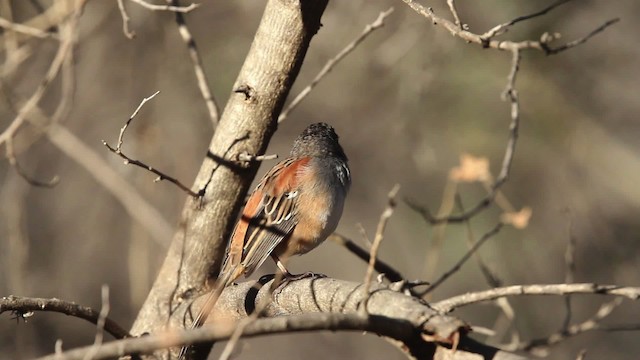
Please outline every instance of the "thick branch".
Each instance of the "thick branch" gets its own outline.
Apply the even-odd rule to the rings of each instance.
[[[363,284],[349,282],[326,278],[308,279],[290,282],[275,295],[272,302],[264,309],[265,316],[273,317],[259,319],[245,326],[243,336],[248,337],[269,334],[319,330],[364,330],[401,341],[410,355],[415,358],[432,358],[436,354],[435,359],[472,359],[479,354],[497,359],[524,359],[515,355],[479,344],[463,336],[468,327],[460,320],[437,312],[427,304],[415,298],[377,286],[373,286],[371,295],[361,291]],[[134,352],[151,352],[155,350],[189,343],[228,339],[234,331],[233,322],[243,319],[270,295],[271,281],[262,280],[258,282],[249,281],[225,289],[215,307],[215,316],[209,318],[216,323],[209,322],[200,329],[185,331],[177,329],[159,332],[137,339],[129,339],[104,345],[96,351],[94,359],[112,357]],[[66,352],[57,358],[53,355],[45,359],[81,359],[89,347]],[[455,338],[462,335],[462,340],[456,351],[447,350],[446,344],[451,344]],[[367,301],[368,315],[357,312],[362,301]],[[191,311],[197,311],[204,301],[204,296],[196,300]],[[190,306],[183,304],[181,312]]]
[[[264,14],[247,57],[235,83],[229,99],[209,147],[207,156],[192,187],[203,192],[201,199],[188,199],[183,211],[179,227],[157,279],[132,328],[132,334],[151,332],[167,325],[172,317],[175,325],[182,325],[181,321],[171,316],[174,308],[181,300],[184,294],[199,292],[211,276],[216,274],[220,266],[227,239],[243,199],[256,173],[259,162],[236,162],[239,153],[263,154],[277,126],[277,117],[298,73],[312,37],[320,28],[320,18],[327,4],[327,0],[288,1],[272,0],[267,3]]]

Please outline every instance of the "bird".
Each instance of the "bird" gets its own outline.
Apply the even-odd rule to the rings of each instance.
[[[293,256],[305,254],[315,248],[334,232],[342,215],[344,205],[351,183],[351,176],[347,157],[339,142],[339,138],[333,127],[325,123],[312,123],[295,140],[288,157],[277,164],[265,174],[249,197],[227,245],[225,256],[218,279],[190,328],[197,328],[204,324],[223,290],[243,275],[250,276],[270,255],[285,279],[297,279],[296,275],[291,274],[286,267],[287,260]],[[181,360],[186,354],[189,347],[182,347],[180,354]]]

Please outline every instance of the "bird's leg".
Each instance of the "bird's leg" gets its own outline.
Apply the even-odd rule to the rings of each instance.
[[[327,276],[319,273],[307,272],[299,274],[291,274],[286,268],[283,261],[276,255],[271,254],[272,259],[274,260],[277,266],[281,272],[283,277],[283,281],[281,285],[290,281],[300,280],[306,278],[314,278],[312,279],[323,278]]]

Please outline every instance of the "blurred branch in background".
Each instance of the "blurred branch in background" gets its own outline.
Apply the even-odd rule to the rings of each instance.
[[[147,170],[158,176],[153,182],[158,182],[166,180],[172,183],[189,195],[194,198],[198,198],[203,195],[200,192],[196,193],[181,182],[175,178],[141,161],[133,159],[123,153],[121,149],[124,141],[124,135],[128,127],[134,118],[146,102],[154,98],[160,91],[157,91],[149,97],[144,98],[120,130],[116,147],[115,148],[111,146],[104,140],[102,140],[103,145],[107,147],[110,151],[124,159],[126,164],[134,165]]]
[[[380,13],[374,22],[367,25],[361,34],[341,50],[341,51],[328,61],[307,87],[304,88],[289,104],[280,114],[278,118],[278,123],[283,122],[288,117],[289,113],[295,109],[303,99],[310,94],[313,89],[337,64],[349,54],[374,31],[384,26],[384,21],[394,10],[393,6],[387,10]]]

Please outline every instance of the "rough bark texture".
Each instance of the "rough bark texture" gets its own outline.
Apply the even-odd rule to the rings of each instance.
[[[173,309],[187,290],[198,291],[219,267],[225,246],[225,242],[243,198],[258,168],[258,164],[239,163],[235,160],[240,153],[262,154],[277,126],[277,117],[301,66],[311,39],[319,29],[321,16],[327,4],[327,0],[270,0],[267,4],[253,43],[235,83],[232,93],[210,144],[207,155],[196,179],[194,189],[203,191],[202,199],[189,199],[184,208],[179,226],[158,276],[130,332],[135,335],[154,331],[169,324],[171,319],[182,319],[181,314],[173,314]]]
[[[401,342],[400,348],[410,356],[419,359],[431,358],[438,359],[527,359],[521,356],[478,343],[466,336],[469,327],[462,321],[437,311],[423,301],[380,286],[373,286],[369,295],[363,292],[363,284],[328,278],[296,280],[279,289],[269,302],[271,281],[250,281],[226,288],[221,295],[215,307],[211,322],[232,320],[236,321],[245,318],[261,304],[268,304],[263,310],[263,316],[268,317],[298,315],[316,313],[353,314],[362,313],[362,304],[366,302],[367,313],[381,320],[372,322],[371,332],[392,338]],[[461,339],[456,351],[437,344],[453,343],[458,335]],[[197,311],[204,301],[206,296],[201,296],[192,305],[192,311]]]

